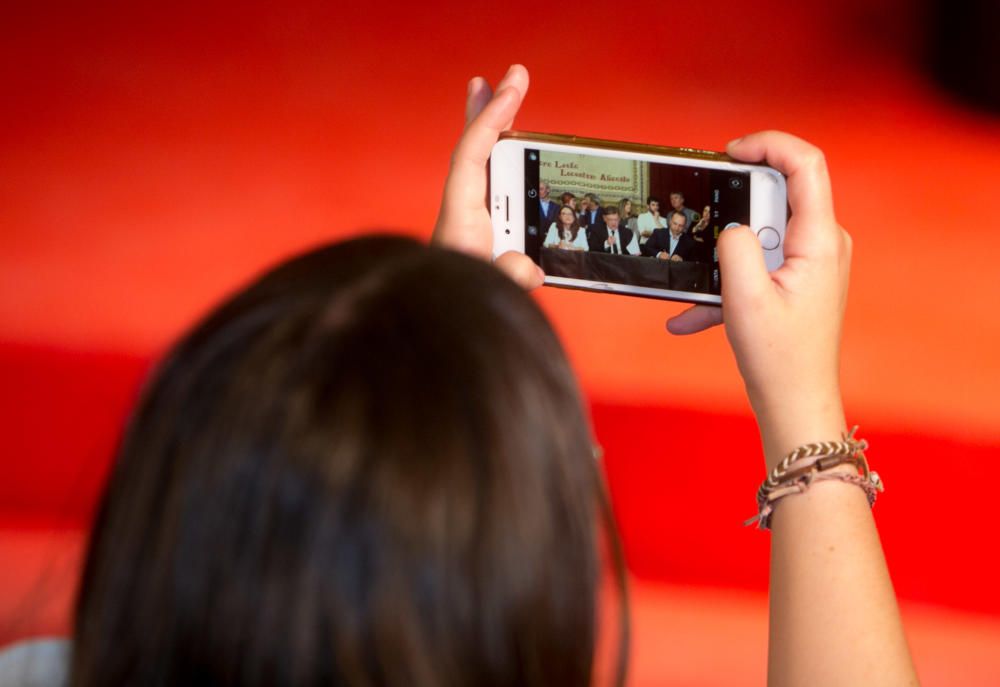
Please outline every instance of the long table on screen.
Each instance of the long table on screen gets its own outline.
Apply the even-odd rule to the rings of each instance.
[[[547,276],[561,277],[645,287],[703,293],[712,293],[712,265],[706,263],[691,261],[676,262],[639,256],[617,255],[596,252],[567,250],[556,248],[542,248],[540,252],[541,265]]]

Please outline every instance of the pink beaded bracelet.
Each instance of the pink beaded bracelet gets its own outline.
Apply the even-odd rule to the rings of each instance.
[[[857,425],[841,441],[806,444],[789,453],[770,473],[757,492],[758,513],[743,524],[748,525],[756,522],[759,529],[770,529],[770,517],[778,500],[786,496],[805,492],[815,481],[836,480],[857,485],[864,490],[870,506],[873,506],[878,492],[884,491],[884,486],[877,472],[871,471],[863,451],[868,448],[867,441],[854,439]],[[833,468],[847,464],[853,465],[857,471],[853,473],[839,471],[831,472]]]

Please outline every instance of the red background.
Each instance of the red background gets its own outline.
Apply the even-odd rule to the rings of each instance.
[[[0,25],[0,461],[0,641],[65,630],[80,543],[116,438],[143,375],[171,341],[214,303],[276,260],[327,240],[381,228],[428,236],[451,149],[460,131],[465,82],[476,73],[494,81],[515,61],[528,65],[533,84],[516,126],[523,129],[718,149],[730,138],[760,128],[787,129],[825,148],[834,182],[838,217],[855,238],[855,260],[844,345],[843,385],[848,414],[873,445],[868,455],[889,486],[875,511],[924,683],[985,684],[1000,668],[989,643],[1000,638],[994,503],[1000,431],[996,392],[1000,378],[1000,284],[996,269],[1000,133],[999,120],[955,104],[918,71],[920,11],[906,0],[853,0],[819,8],[796,2],[715,3],[577,4],[564,12],[530,3],[298,3],[278,9],[239,4],[21,6]],[[761,679],[768,537],[743,528],[762,469],[756,433],[721,330],[682,340],[665,334],[663,323],[680,305],[543,288],[537,296],[562,335],[590,401],[637,590],[635,684],[757,684]],[[722,642],[732,659],[721,667],[713,650]]]

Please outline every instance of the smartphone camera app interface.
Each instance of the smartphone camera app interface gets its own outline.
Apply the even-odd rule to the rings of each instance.
[[[718,295],[721,291],[716,244],[719,234],[730,225],[749,224],[750,204],[750,173],[591,155],[526,149],[524,155],[525,179],[525,251],[549,276]]]

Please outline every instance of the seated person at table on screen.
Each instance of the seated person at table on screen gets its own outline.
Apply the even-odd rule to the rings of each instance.
[[[641,245],[644,245],[652,234],[654,230],[661,228],[668,228],[667,218],[660,214],[660,201],[658,197],[650,195],[647,199],[647,211],[639,215],[636,224],[639,235],[639,241]]]
[[[697,245],[689,234],[685,233],[685,226],[688,220],[682,212],[673,212],[668,217],[668,229],[655,229],[647,242],[641,246],[644,255],[662,260],[681,261],[694,259],[697,249]]]
[[[559,212],[557,221],[552,223],[544,240],[543,247],[555,247],[570,250],[580,250],[587,251],[589,247],[585,230],[581,227],[575,212],[569,205],[563,205]]]
[[[633,232],[629,229],[621,225],[621,218],[618,208],[614,206],[607,206],[602,208],[603,218],[603,224],[591,227],[589,234],[589,248],[591,252],[601,252],[620,255],[626,254],[635,256],[640,254],[639,245]]]

